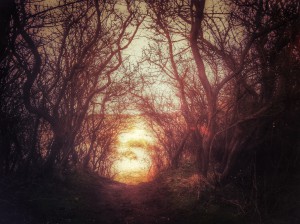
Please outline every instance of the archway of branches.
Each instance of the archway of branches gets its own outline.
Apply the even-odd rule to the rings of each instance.
[[[297,121],[299,106],[296,102],[299,96],[299,83],[297,75],[299,71],[299,1],[252,1],[243,4],[235,0],[222,2],[193,0],[189,1],[81,1],[60,2],[32,1],[11,1],[7,6],[1,22],[5,28],[1,38],[0,120],[1,124],[0,142],[3,146],[0,156],[0,175],[22,172],[29,173],[42,171],[48,174],[75,169],[90,170],[104,176],[119,179],[126,168],[132,175],[134,167],[151,173],[169,168],[177,168],[185,164],[191,164],[204,179],[224,184],[236,178],[254,174],[254,164],[262,170],[267,169],[259,158],[269,160],[281,168],[275,170],[288,170],[285,164],[280,163],[282,157],[292,161],[297,153],[293,145],[297,145]],[[138,116],[142,117],[144,127],[139,127],[138,122],[131,122]],[[283,150],[283,145],[289,145],[290,150]],[[148,134],[154,141],[147,139]],[[144,176],[141,180],[149,180]]]

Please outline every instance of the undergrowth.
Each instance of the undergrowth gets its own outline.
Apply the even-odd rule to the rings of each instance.
[[[29,180],[31,181],[19,179],[13,181],[9,180],[2,180],[1,185],[0,197],[2,201],[2,206],[4,199],[8,203],[12,205],[7,211],[0,212],[0,223],[10,223],[23,224],[44,223],[50,224],[69,223],[75,224],[88,223],[101,223],[103,220],[103,214],[98,209],[101,205],[102,201],[98,192],[101,188],[103,183],[97,175],[78,171],[71,174],[65,175],[64,178],[57,176],[50,178],[39,178]],[[104,179],[104,181],[110,181]]]
[[[237,189],[226,189],[227,191],[231,191],[231,198],[224,197],[223,193],[224,189],[218,189],[216,188],[197,173],[196,169],[190,164],[186,164],[177,169],[167,170],[158,175],[156,180],[159,185],[168,189],[169,193],[167,198],[169,206],[169,213],[175,215],[175,223],[187,223],[216,224],[252,223],[245,213],[237,198],[234,198],[235,193],[233,192]]]

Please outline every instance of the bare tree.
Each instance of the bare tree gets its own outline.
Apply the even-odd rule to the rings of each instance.
[[[146,1],[152,22],[149,28],[155,32],[153,52],[146,60],[161,69],[177,91],[181,104],[181,110],[187,124],[196,124],[197,128],[195,132],[198,136],[195,141],[199,143],[199,163],[201,163],[200,170],[205,177],[210,167],[211,153],[215,140],[220,134],[230,129],[230,142],[226,147],[223,159],[225,163],[222,178],[226,179],[230,169],[233,165],[237,154],[242,145],[250,139],[252,135],[250,129],[247,134],[241,129],[240,124],[259,119],[272,108],[271,102],[258,104],[255,103],[255,98],[260,95],[260,80],[253,78],[258,75],[253,62],[256,43],[260,40],[265,40],[289,24],[294,24],[298,19],[296,2],[285,3],[279,6],[263,1],[248,3],[240,3],[236,1],[220,3],[205,6],[205,1],[195,0],[191,1],[169,1],[164,4],[160,1]],[[241,104],[246,92],[253,98],[247,97],[250,109],[241,114]],[[196,93],[188,82],[197,82],[201,84]],[[197,105],[191,104],[193,97],[202,106],[202,110],[193,109]],[[231,113],[230,119],[225,122],[223,114]],[[231,100],[228,96],[232,93],[236,93],[236,98]],[[281,18],[275,17],[275,11],[280,12]],[[152,55],[158,55],[154,60]],[[195,73],[197,78],[191,78]],[[186,94],[193,92],[194,95]],[[249,136],[244,138],[241,136]]]
[[[18,11],[13,18],[21,38],[18,38],[14,55],[16,61],[26,77],[23,87],[23,97],[25,106],[28,111],[49,123],[53,137],[45,165],[50,171],[56,161],[64,166],[72,154],[74,157],[74,142],[81,126],[87,114],[91,101],[103,93],[115,81],[113,75],[123,62],[122,51],[127,48],[134,37],[138,28],[142,21],[135,16],[135,13],[126,1],[126,10],[121,10],[115,1],[67,1],[63,4],[49,5],[41,1],[33,2],[22,1],[17,5]]]

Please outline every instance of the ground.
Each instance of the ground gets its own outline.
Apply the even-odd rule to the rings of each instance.
[[[246,214],[242,205],[227,193],[223,192],[231,198],[227,200],[224,196],[218,198],[217,192],[195,174],[180,171],[171,172],[161,175],[153,181],[136,185],[128,185],[121,183],[89,173],[76,172],[62,177],[23,180],[1,179],[0,184],[0,224],[63,224],[67,223],[78,224],[88,224],[92,223],[103,224],[176,224],[187,223],[216,224],[253,223]]]
[[[8,223],[12,224],[31,223],[100,223],[106,224],[115,223],[133,224],[134,223],[169,223],[170,218],[163,214],[167,206],[165,199],[167,190],[162,187],[158,187],[156,182],[143,183],[136,185],[128,185],[93,175],[85,174],[68,178],[70,179],[40,181],[36,184],[23,182],[13,183],[9,180],[1,182],[0,213],[0,224]]]
[[[157,184],[153,182],[148,183],[144,183],[137,185],[128,185],[117,183],[112,183],[104,187],[102,193],[108,206],[106,209],[111,209],[113,212],[113,214],[119,214],[119,222],[126,223],[143,223],[147,224],[156,223],[167,223],[170,219],[164,212],[167,206],[164,194],[167,192],[162,189],[159,189]]]

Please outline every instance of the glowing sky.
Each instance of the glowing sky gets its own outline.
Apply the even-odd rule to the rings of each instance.
[[[151,152],[148,145],[154,144],[155,140],[142,122],[137,122],[134,127],[119,135],[119,142],[117,148],[117,154],[118,160],[114,163],[113,168],[116,175],[114,179],[118,181],[130,184],[135,184],[149,180],[149,173],[151,166]]]

